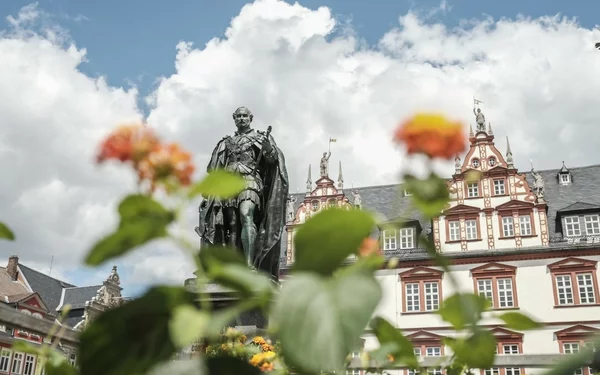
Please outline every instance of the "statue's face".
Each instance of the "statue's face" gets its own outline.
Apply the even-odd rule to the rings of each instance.
[[[328,154],[325,152],[324,151],[323,156],[326,156]]]
[[[252,113],[245,107],[240,107],[234,112],[233,117],[237,128],[244,128],[249,126],[252,121]]]

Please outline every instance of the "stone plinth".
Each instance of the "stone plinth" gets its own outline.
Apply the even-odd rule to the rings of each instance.
[[[224,309],[236,305],[240,300],[239,293],[235,291],[217,284],[208,284],[203,287],[202,295],[201,293],[198,297],[198,301],[200,304],[201,299],[205,298],[209,300],[213,309],[216,310]],[[257,330],[262,330],[267,328],[268,320],[260,310],[249,310],[251,311],[246,311],[239,315],[234,321],[230,322],[229,326],[237,328],[243,327],[247,330],[253,327]],[[197,292],[196,287],[196,278],[192,278],[186,280],[184,285],[186,289],[193,292]]]

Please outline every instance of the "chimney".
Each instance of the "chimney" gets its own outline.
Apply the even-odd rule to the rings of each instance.
[[[14,255],[9,257],[8,265],[7,266],[6,271],[13,281],[17,281],[18,272],[18,268],[19,260],[18,256]]]

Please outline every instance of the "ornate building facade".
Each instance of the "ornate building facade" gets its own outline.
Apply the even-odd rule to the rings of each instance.
[[[458,291],[474,292],[489,299],[493,310],[485,315],[483,325],[495,335],[498,342],[497,353],[501,356],[528,354],[555,355],[575,353],[589,343],[589,337],[600,333],[600,296],[598,283],[600,254],[600,165],[569,168],[564,163],[553,170],[523,172],[516,169],[508,138],[502,151],[498,150],[491,125],[482,121],[478,121],[475,132],[471,129],[469,136],[470,147],[467,153],[456,157],[454,173],[447,180],[451,201],[438,216],[429,222],[409,209],[411,192],[398,185],[373,186],[354,189],[347,196],[344,191],[340,165],[340,182],[337,187],[327,174],[322,174],[313,186],[309,169],[306,193],[291,195],[288,211],[287,240],[282,246],[283,275],[294,260],[293,238],[296,229],[312,215],[324,207],[333,205],[357,208],[373,212],[380,222],[377,234],[385,257],[399,259],[397,268],[378,271],[377,277],[383,289],[384,296],[376,312],[404,331],[413,343],[416,355],[439,357],[451,354],[451,350],[443,345],[443,338],[456,334],[435,312],[445,298],[456,292],[447,274],[430,259],[425,249],[419,248],[419,236],[426,236],[433,241],[437,250],[451,259],[450,272],[459,285]],[[522,311],[543,324],[541,329],[523,332],[507,329],[493,314],[507,311]],[[516,375],[541,373],[541,369],[518,362],[514,367],[502,367],[479,371],[481,375]],[[363,337],[365,350],[377,348],[377,339],[367,330]],[[582,368],[575,374],[590,375],[590,368]],[[349,370],[349,374],[362,374],[360,370]],[[396,372],[411,375],[408,369]],[[402,223],[396,227],[389,224]]]
[[[49,341],[46,337],[53,325],[58,324],[65,326],[73,338],[69,340],[61,340],[58,350],[69,359],[72,364],[76,362],[77,346],[76,331],[80,331],[91,321],[101,313],[126,301],[121,294],[120,278],[115,265],[104,282],[98,285],[79,287],[57,279],[19,263],[18,256],[10,256],[6,267],[0,267],[0,303],[6,307],[30,317],[36,318],[36,320],[24,319],[22,326],[7,318],[5,322],[0,312],[0,374],[31,375],[43,375],[43,367],[35,355],[12,350],[12,343],[20,340],[35,344],[41,344]],[[4,313],[9,314],[8,309]]]

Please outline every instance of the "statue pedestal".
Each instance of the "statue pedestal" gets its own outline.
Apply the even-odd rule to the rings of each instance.
[[[230,289],[217,284],[206,284],[203,289],[203,295],[198,295],[198,303],[202,297],[209,300],[213,309],[218,311],[232,306],[239,302],[239,294]],[[244,312],[231,322],[228,326],[247,331],[253,331],[252,327],[258,332],[266,329],[268,325],[268,318],[259,310],[251,310]],[[186,279],[184,286],[188,291],[196,292],[196,278]]]

